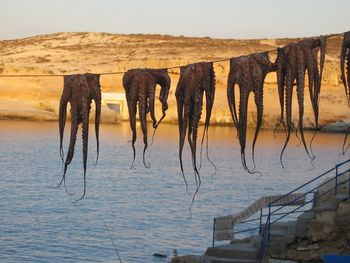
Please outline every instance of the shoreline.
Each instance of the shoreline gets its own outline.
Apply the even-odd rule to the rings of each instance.
[[[0,121],[20,121],[43,122],[58,122],[58,116],[52,112],[40,110],[34,111],[7,110],[0,110]],[[322,126],[318,132],[327,133],[340,133],[345,134],[350,126],[350,123],[342,121],[336,121]],[[101,119],[100,124],[114,125],[115,124],[117,125],[123,122],[128,122],[128,120],[123,120],[117,117],[113,118],[105,118],[105,120]],[[234,123],[221,122],[210,123],[210,126],[215,127],[234,127]],[[177,122],[173,120],[163,120],[162,123],[169,125],[177,125]],[[261,130],[273,130],[276,128],[273,126],[262,126]],[[314,127],[308,127],[304,127],[304,131],[315,131]],[[94,123],[94,112],[90,116],[90,123]],[[248,128],[255,129],[255,126],[248,125]],[[204,122],[200,122],[200,126],[204,126]],[[279,132],[283,131],[283,129],[279,128],[278,131]],[[69,116],[67,116],[68,123],[70,120]],[[292,132],[295,132],[295,128],[292,128]],[[151,120],[147,120],[147,122],[151,123]]]

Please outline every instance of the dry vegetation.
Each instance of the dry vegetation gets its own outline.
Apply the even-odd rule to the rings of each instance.
[[[15,40],[0,41],[0,74],[36,74],[45,73],[64,74],[90,72],[105,72],[124,71],[130,68],[145,67],[169,67],[201,61],[207,61],[247,54],[254,52],[274,49],[278,46],[297,41],[297,39],[284,39],[238,40],[202,38],[177,37],[166,35],[123,35],[103,33],[89,33],[58,33]],[[8,102],[0,104],[0,116],[8,116],[9,112],[16,110],[18,115],[22,105],[23,111],[30,109],[50,113],[53,120],[57,114],[57,104],[62,88],[63,82],[61,77],[56,78],[13,78],[0,78],[0,96],[2,100]],[[348,121],[349,112],[346,102],[345,94],[339,80],[339,56],[342,37],[334,37],[327,42],[327,50],[326,63],[320,102],[320,108],[321,124]],[[231,122],[226,99],[226,80],[228,73],[228,61],[215,63],[215,68],[217,80],[217,93],[214,107],[213,122],[223,124]],[[265,113],[264,123],[265,127],[273,127],[279,114],[275,74],[270,74],[267,79],[264,98],[265,106]],[[123,92],[121,80],[122,75],[110,75],[102,77],[102,91]],[[174,93],[178,77],[178,69],[171,70],[172,83],[168,121],[176,121],[176,111]],[[311,106],[306,95],[306,126],[312,127]],[[250,107],[251,112],[249,123],[253,123],[256,115],[254,107]],[[275,54],[271,52],[271,58],[274,59]]]

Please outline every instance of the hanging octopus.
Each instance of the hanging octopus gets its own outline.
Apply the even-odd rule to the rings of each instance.
[[[268,52],[262,52],[247,56],[243,56],[230,59],[230,70],[228,78],[227,91],[228,102],[232,118],[237,130],[237,132],[241,148],[241,159],[243,167],[248,173],[255,173],[255,162],[254,158],[255,146],[262,123],[263,115],[263,88],[264,80],[267,74],[275,70],[275,65],[271,63],[268,56]],[[246,145],[247,119],[248,101],[251,91],[254,95],[254,99],[257,110],[257,124],[252,145],[252,158],[254,166],[254,169],[249,169],[246,163],[245,151]],[[237,84],[240,92],[239,105],[239,116],[237,113],[235,98],[235,85]]]
[[[347,99],[348,103],[349,106],[350,104],[350,55],[350,31],[344,33],[342,47],[340,56],[341,76],[342,81],[344,86]],[[345,73],[346,70],[346,75]]]
[[[70,103],[71,109],[71,130],[69,147],[65,162],[64,163],[64,170],[62,179],[57,188],[64,182],[65,189],[68,193],[66,186],[65,179],[68,165],[70,164],[73,158],[76,139],[79,124],[82,124],[83,156],[84,180],[84,191],[82,196],[79,200],[83,199],[86,193],[86,168],[88,148],[89,117],[92,99],[95,103],[95,130],[97,145],[97,157],[96,162],[97,164],[99,153],[99,128],[101,109],[101,102],[100,77],[99,75],[86,73],[88,74],[70,75],[64,77],[64,87],[59,106],[59,122],[60,144],[60,153],[62,161],[64,160],[63,145],[63,138],[66,120],[68,102]]]
[[[197,193],[201,185],[201,181],[197,165],[196,156],[197,142],[199,121],[200,121],[202,112],[204,91],[206,98],[206,115],[203,136],[208,135],[208,131],[212,109],[213,107],[215,92],[215,74],[212,62],[204,63],[197,63],[184,66],[180,68],[180,76],[175,93],[176,97],[178,114],[179,140],[179,153],[180,167],[187,188],[187,182],[185,178],[182,159],[182,155],[186,133],[187,131],[188,142],[190,146],[192,162],[197,187],[196,192]]]
[[[146,164],[145,157],[146,150],[148,146],[147,125],[146,114],[149,112],[153,123],[154,133],[160,123],[166,115],[166,111],[168,108],[167,100],[170,88],[171,81],[166,69],[133,69],[126,72],[123,77],[123,86],[124,86],[129,113],[130,126],[132,131],[132,138],[133,160],[131,166],[132,169],[136,155],[135,144],[137,136],[136,131],[136,120],[137,104],[138,102],[139,114],[139,119],[140,119],[143,136],[144,145],[143,156],[143,162],[145,167],[149,168],[150,166]],[[162,118],[157,122],[155,115],[155,90],[157,84],[161,86],[159,98],[162,105]]]
[[[293,87],[294,81],[296,81],[297,87],[297,97],[299,109],[299,118],[297,130],[298,131],[305,150],[310,159],[314,160],[314,156],[310,154],[306,142],[303,129],[304,99],[305,74],[307,69],[308,77],[309,93],[315,120],[315,132],[310,142],[310,150],[312,154],[311,144],[315,136],[318,129],[319,101],[319,96],[321,88],[321,82],[325,57],[325,50],[326,42],[324,37],[317,38],[312,38],[303,40],[295,44],[290,44],[282,48],[278,48],[276,61],[278,89],[281,111],[280,122],[276,125],[284,124],[284,99],[285,101],[285,107],[287,135],[285,143],[281,152],[280,159],[282,167],[284,167],[282,159],[284,151],[289,141],[292,125],[291,117],[292,113],[292,103]],[[318,52],[320,49],[320,61],[318,64]]]
[[[350,106],[350,54],[350,31],[344,33],[342,47],[340,56],[341,76],[341,77],[345,90],[346,97],[348,102],[348,106]],[[350,125],[347,130],[346,135],[344,139],[343,147],[342,151],[344,155],[349,147],[349,144],[346,148],[345,146],[349,132],[350,130]]]

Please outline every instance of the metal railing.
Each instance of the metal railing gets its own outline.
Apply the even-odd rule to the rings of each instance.
[[[350,159],[348,160],[337,164],[332,168],[295,189],[267,204],[265,208],[260,208],[260,215],[256,218],[244,220],[237,225],[238,229],[233,229],[233,235],[248,233],[250,236],[255,230],[259,233],[261,240],[260,244],[259,259],[261,261],[270,243],[271,229],[271,225],[284,219],[290,219],[292,215],[300,214],[304,212],[311,211],[315,206],[321,197],[331,193],[335,196],[339,193],[339,186],[348,183],[348,190],[346,198],[350,199]],[[212,245],[214,248],[215,242],[215,228],[216,222],[214,217],[213,234],[213,241]],[[329,176],[333,171],[335,174],[331,179],[321,181],[325,176]],[[281,200],[283,199],[290,200],[281,205]],[[297,193],[303,193],[297,195],[294,199],[292,195]],[[263,222],[266,217],[265,226],[263,228]],[[304,202],[299,203],[300,199],[304,199]],[[319,189],[328,184],[328,186],[323,189]],[[258,221],[258,225],[251,225]],[[345,181],[346,174],[348,176]],[[289,211],[285,211],[285,209],[289,209]]]
[[[318,198],[327,194],[334,191],[334,196],[338,195],[339,186],[343,184],[348,183],[348,189],[347,198],[350,199],[350,179],[344,180],[339,183],[340,177],[345,175],[349,175],[349,165],[344,171],[340,172],[340,168],[344,168],[345,165],[350,163],[350,159],[343,162],[335,165],[335,166],[317,177],[309,181],[295,189],[278,199],[272,202],[268,206],[268,211],[265,227],[261,233],[261,243],[259,255],[260,263],[264,255],[264,254],[270,243],[271,229],[271,225],[279,221],[293,213],[304,212],[309,210],[300,210],[310,203],[315,204]],[[335,176],[328,180],[307,191],[301,196],[298,197],[290,202],[295,202],[299,199],[304,197],[309,194],[313,193],[313,198],[305,203],[300,205],[292,210],[286,213],[278,213],[282,209],[288,205],[288,203],[272,211],[274,204],[283,198],[285,198],[290,195],[305,188],[324,176],[328,175],[335,170]],[[327,184],[329,184],[333,181],[335,182],[333,187],[329,187],[326,191],[320,192],[316,191]],[[261,229],[261,222],[260,224],[260,231]]]
[[[231,235],[228,233],[232,232],[231,238],[236,236],[238,234],[240,235],[244,233],[249,233],[247,234],[252,235],[253,231],[259,230],[260,235],[262,228],[262,222],[264,218],[268,216],[265,210],[272,201],[273,200],[279,200],[279,202],[275,202],[274,205],[275,207],[280,206],[286,204],[289,206],[295,206],[305,202],[304,194],[299,202],[293,203],[287,201],[295,199],[295,196],[299,196],[303,194],[297,192],[297,194],[289,196],[287,200],[283,200],[279,197],[285,197],[285,195],[275,195],[262,197],[258,199],[250,205],[244,210],[240,214],[230,215],[236,223],[232,222],[232,231],[227,232],[226,234]],[[219,218],[214,218],[213,227],[213,234],[212,247],[216,246],[215,245],[216,233],[216,220]],[[260,216],[256,218],[250,219],[251,215],[248,215],[253,212],[255,214],[260,211]],[[285,211],[281,211],[275,215],[283,215],[287,213]],[[263,199],[267,198],[272,200],[265,204],[264,203]],[[259,221],[259,226],[254,225],[252,228],[251,226],[255,221]],[[241,218],[244,217],[248,218],[241,221],[237,218]],[[229,236],[218,240],[228,240]],[[300,213],[303,211],[299,211],[295,213]],[[250,207],[252,209],[247,211]],[[294,213],[289,211],[288,213]],[[236,226],[238,228],[236,231]]]

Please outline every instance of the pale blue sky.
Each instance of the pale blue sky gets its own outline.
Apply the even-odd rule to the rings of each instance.
[[[324,34],[344,32],[350,30],[350,0],[195,0],[0,0],[0,39],[10,39],[48,33],[72,31],[83,31],[121,33],[125,34],[134,33],[149,33],[192,36],[209,36],[215,38],[258,38],[310,36]]]

